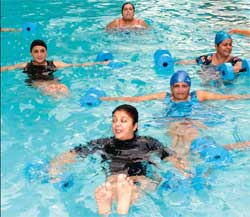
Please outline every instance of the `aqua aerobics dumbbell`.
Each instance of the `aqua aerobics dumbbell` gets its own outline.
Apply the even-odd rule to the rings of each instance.
[[[231,63],[225,63],[220,66],[219,67],[219,73],[223,81],[224,80],[230,81],[233,80],[235,77],[235,75],[233,67]],[[250,74],[250,60],[243,60],[242,63],[242,68],[244,72],[246,72],[249,76]]]
[[[50,183],[51,179],[49,172],[50,165],[48,161],[46,160],[39,160],[38,162],[28,163],[26,165],[24,169],[24,175],[27,181],[28,181],[31,183],[39,183],[43,184]],[[61,179],[52,185],[56,188],[56,189],[61,191],[64,192],[68,191],[74,184],[74,178],[73,174],[62,174],[56,178]]]
[[[106,95],[106,93],[102,90],[99,88],[94,88],[94,87],[89,89],[81,96],[80,101],[80,103],[81,107],[85,107],[87,106],[94,107],[99,105],[100,103],[101,105],[101,99],[99,98],[107,96]]]
[[[37,28],[37,24],[35,23],[29,22],[25,22],[27,23],[23,23],[22,27],[22,31],[24,32],[28,32],[33,33],[35,32]]]
[[[112,53],[108,51],[102,51],[97,54],[96,61],[101,62],[108,61],[110,62],[106,65],[108,66],[112,68],[112,69],[117,68],[123,67],[123,66],[127,64],[124,62],[119,61],[115,59],[114,58]]]
[[[242,68],[249,76],[250,74],[250,59],[245,59],[247,60],[243,60],[242,64]]]
[[[157,70],[162,71],[173,72],[174,68],[174,59],[172,57],[171,53],[166,49],[158,49],[154,54],[154,63]]]

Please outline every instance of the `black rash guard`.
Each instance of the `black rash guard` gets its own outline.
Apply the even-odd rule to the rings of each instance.
[[[143,175],[147,176],[147,165],[152,164],[150,158],[154,152],[162,159],[170,156],[174,153],[169,149],[163,147],[162,143],[155,139],[151,137],[143,136],[137,136],[132,139],[123,141],[117,139],[113,137],[99,139],[90,141],[87,146],[79,145],[70,151],[78,154],[82,157],[86,157],[87,155],[92,153],[99,152],[104,160],[108,160],[110,163],[109,165],[111,174],[121,173],[121,172],[125,173],[129,176]]]
[[[28,80],[27,78],[26,81],[29,85],[30,83],[31,85],[32,81],[43,81],[54,80],[54,75],[52,74],[56,71],[56,67],[53,62],[54,61],[47,61],[47,65],[35,65],[34,66],[33,61],[30,61],[25,67],[23,71],[24,74],[25,72],[28,76]]]

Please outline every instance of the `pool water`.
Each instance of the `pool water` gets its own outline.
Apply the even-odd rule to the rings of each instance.
[[[48,59],[79,63],[95,60],[97,53],[103,50],[110,50],[116,59],[127,63],[124,67],[113,69],[106,66],[97,66],[82,68],[70,68],[59,70],[55,74],[70,88],[71,96],[58,100],[43,95],[35,89],[26,86],[24,82],[26,76],[20,69],[1,73],[1,213],[2,217],[33,216],[41,217],[48,216],[74,217],[81,216],[98,216],[94,198],[94,189],[105,180],[98,155],[73,165],[68,169],[75,174],[73,187],[67,192],[60,192],[51,185],[27,181],[23,171],[27,163],[49,160],[79,144],[83,144],[93,139],[111,136],[111,111],[122,102],[105,102],[94,108],[80,107],[80,98],[89,87],[99,87],[110,96],[139,95],[168,90],[169,74],[160,75],[154,70],[153,55],[158,48],[166,48],[170,50],[175,59],[192,59],[202,54],[214,51],[214,36],[216,31],[234,28],[249,28],[250,5],[248,1],[179,1],[136,1],[136,15],[144,19],[150,26],[150,30],[133,32],[105,32],[104,27],[112,20],[120,15],[120,9],[123,2],[106,0],[98,1],[85,0],[41,1],[24,1],[2,0],[1,5],[1,27],[20,28],[24,22],[34,22],[39,26],[35,32],[1,33],[1,66],[30,61],[29,47],[32,40],[39,38],[45,40],[48,46]],[[249,216],[250,180],[250,155],[249,151],[232,152],[233,162],[223,168],[214,170],[211,188],[197,192],[193,190],[185,194],[181,192],[174,193],[165,192],[161,195],[157,192],[145,193],[131,209],[128,215],[134,217],[189,216],[244,217]],[[230,102],[209,102],[204,104],[202,111],[198,110],[194,115],[208,125],[205,135],[212,136],[218,144],[228,144],[250,140],[250,134],[248,128],[250,121],[250,107],[249,100]],[[170,146],[170,139],[166,132],[170,120],[165,116],[166,106],[163,102],[151,101],[152,102],[134,103],[140,114],[139,134],[152,136],[160,140],[165,146]],[[199,75],[200,66],[175,66],[175,70],[186,69],[192,77],[192,89],[201,89],[229,94],[249,94],[250,78],[242,75],[231,85],[202,85]],[[233,54],[245,59],[249,59],[250,47],[250,38],[233,34]],[[162,164],[160,172],[174,169],[168,164]]]

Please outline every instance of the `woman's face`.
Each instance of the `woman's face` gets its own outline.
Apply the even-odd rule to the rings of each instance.
[[[112,120],[112,131],[116,139],[123,140],[133,139],[135,132],[138,127],[138,125],[137,123],[133,124],[133,120],[131,116],[125,111],[121,110],[117,110],[113,115]]]
[[[33,58],[34,63],[40,64],[44,64],[46,62],[47,52],[46,48],[42,46],[38,45],[36,47],[35,45],[32,49],[31,54]]]
[[[174,99],[174,100],[179,101],[183,101],[187,100],[189,96],[190,88],[185,82],[179,82],[172,85],[171,90],[172,95]]]
[[[134,10],[132,5],[130,4],[126,4],[123,9],[122,14],[124,20],[133,20],[134,14]]]
[[[216,49],[219,54],[226,57],[230,56],[232,51],[232,39],[227,39],[223,41],[218,45],[216,45]]]

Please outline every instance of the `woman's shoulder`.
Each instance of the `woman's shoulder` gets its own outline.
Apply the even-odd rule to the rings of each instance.
[[[118,28],[119,26],[119,25],[121,18],[117,18],[115,19],[108,24],[106,28],[109,29],[114,28]]]

